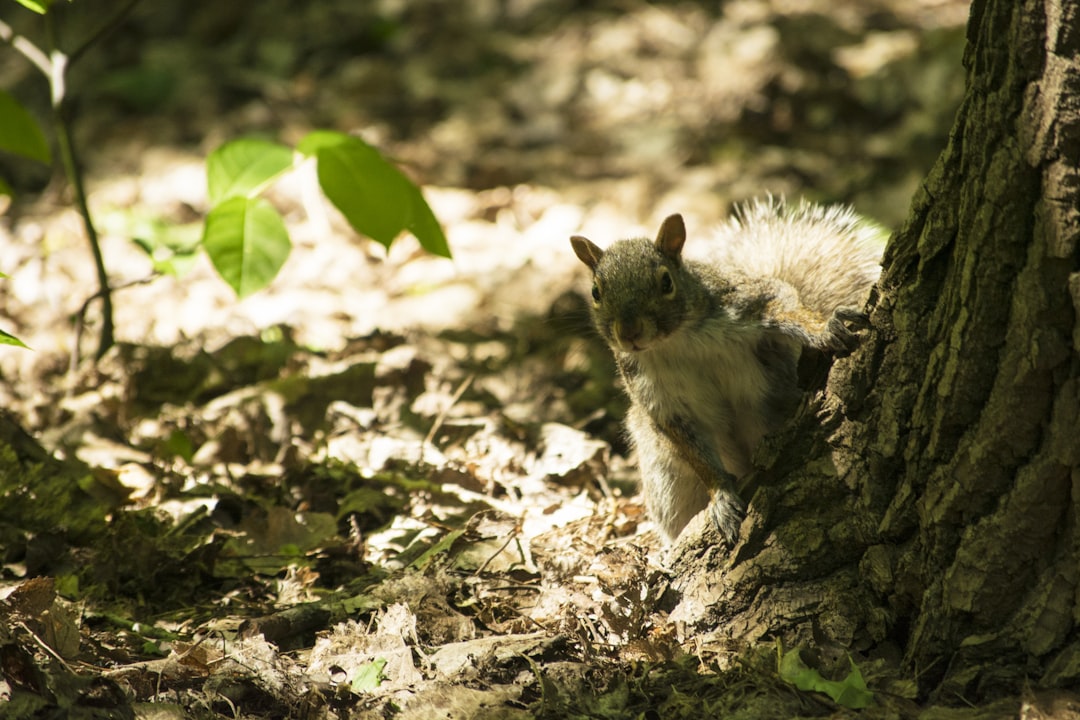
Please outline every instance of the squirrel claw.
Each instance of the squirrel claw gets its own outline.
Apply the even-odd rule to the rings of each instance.
[[[853,331],[863,330],[870,326],[869,317],[856,307],[841,307],[836,309],[827,324],[824,343],[824,348],[831,351],[840,356],[851,354],[859,345],[860,339]]]
[[[746,513],[745,506],[739,498],[732,493],[715,493],[709,508],[710,516],[714,525],[723,538],[729,548],[733,548],[737,543],[739,539],[741,525]]]
[[[837,308],[834,312],[834,317],[856,329],[865,329],[870,327],[869,315],[856,307],[845,306]]]

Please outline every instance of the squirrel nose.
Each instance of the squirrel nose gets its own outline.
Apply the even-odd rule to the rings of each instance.
[[[615,320],[613,328],[616,336],[622,341],[627,344],[632,344],[642,336],[644,328],[640,318],[635,317],[624,320]]]

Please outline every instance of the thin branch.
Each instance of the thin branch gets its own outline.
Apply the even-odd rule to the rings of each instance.
[[[444,423],[451,408],[457,403],[476,377],[476,373],[472,373],[464,379],[454,393],[446,407],[443,408],[435,419],[421,446],[421,459],[423,452],[423,448],[432,443],[437,433]]]
[[[48,80],[55,128],[61,159],[68,181],[74,192],[77,209],[82,218],[86,234],[93,254],[100,290],[94,296],[101,298],[103,321],[96,358],[100,359],[114,342],[113,306],[111,290],[98,235],[88,205],[86,192],[74,145],[73,135],[65,112],[66,73],[71,64],[89,48],[118,27],[134,8],[139,0],[128,0],[113,15],[70,53],[62,52],[57,42],[54,13],[45,13],[44,20],[49,54],[29,40],[16,34],[10,25],[0,19],[0,38],[22,54],[44,74]],[[81,335],[82,317],[86,309],[85,304],[80,314],[79,335]],[[74,356],[78,356],[78,336]]]
[[[128,0],[127,4],[121,8],[99,28],[93,33],[85,39],[75,49],[68,53],[69,62],[73,63],[90,47],[115,30],[132,11],[139,0]]]
[[[15,34],[13,29],[4,21],[0,19],[0,39],[9,44],[17,51],[25,57],[47,77],[51,77],[52,71],[52,64],[45,52],[25,36]]]
[[[114,326],[112,297],[107,273],[98,235],[88,205],[87,196],[74,145],[73,133],[67,120],[65,106],[67,57],[58,48],[56,40],[56,28],[53,14],[47,13],[45,17],[46,35],[54,62],[49,80],[54,124],[61,158],[67,179],[74,192],[76,207],[82,219],[85,231],[92,250],[102,304],[102,315],[103,319],[98,348],[95,357],[99,360],[114,342]]]
[[[55,658],[70,674],[75,675],[75,670],[66,662],[64,658],[39,637],[36,633],[27,626],[25,622],[19,621],[15,625],[29,634],[33,640],[37,642],[45,652]]]
[[[100,289],[84,301],[75,316],[75,335],[72,352],[69,358],[69,373],[73,376],[78,364],[83,333],[86,325],[86,316],[92,303],[96,300],[103,298],[104,291]],[[160,277],[161,273],[155,272],[149,276],[125,282],[113,287],[108,288],[110,293],[135,286],[149,283]]]

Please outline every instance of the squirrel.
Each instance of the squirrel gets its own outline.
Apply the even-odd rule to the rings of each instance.
[[[730,548],[736,545],[746,508],[737,491],[737,482],[751,470],[751,455],[765,435],[778,429],[794,412],[803,394],[798,386],[799,358],[807,347],[833,355],[849,354],[860,341],[854,331],[869,326],[862,309],[879,274],[883,246],[881,230],[842,206],[825,207],[804,201],[796,207],[770,197],[743,205],[712,238],[683,255],[686,232],[681,214],[665,218],[654,241],[642,238],[617,241],[605,251],[582,235],[570,238],[575,255],[592,271],[592,319],[613,354],[630,402],[625,424],[637,453],[648,513],[669,543],[697,513],[709,506],[715,525]]]

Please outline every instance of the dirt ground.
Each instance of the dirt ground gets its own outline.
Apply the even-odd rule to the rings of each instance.
[[[0,325],[33,349],[0,349],[0,404],[57,459],[0,456],[0,706],[10,717],[623,718],[847,716],[855,711],[780,679],[777,646],[731,647],[696,629],[670,584],[667,554],[644,512],[619,423],[624,409],[609,354],[588,325],[585,270],[570,251],[568,236],[582,233],[604,244],[620,236],[651,234],[670,211],[685,215],[691,238],[719,222],[736,202],[768,194],[847,203],[889,228],[903,221],[910,196],[944,144],[963,86],[962,49],[967,3],[954,0],[744,0],[716,3],[560,0],[290,3],[142,3],[119,31],[84,56],[72,74],[75,127],[115,294],[118,344],[97,364],[92,357],[100,321],[90,250],[62,177],[2,158],[0,170],[20,193],[0,218]],[[205,155],[228,139],[254,135],[294,142],[315,127],[355,132],[390,155],[422,188],[449,239],[453,261],[428,256],[407,236],[387,250],[356,235],[319,195],[310,168],[287,175],[269,193],[294,239],[292,253],[273,286],[239,302],[202,255],[180,276],[159,275],[131,237],[169,230],[196,234],[207,209]],[[914,716],[918,700],[890,670],[862,667],[876,703],[863,716]],[[0,84],[37,111],[45,100],[43,80],[9,46],[0,46]],[[34,16],[9,6],[10,22],[32,35]],[[70,27],[94,16],[75,3]]]

